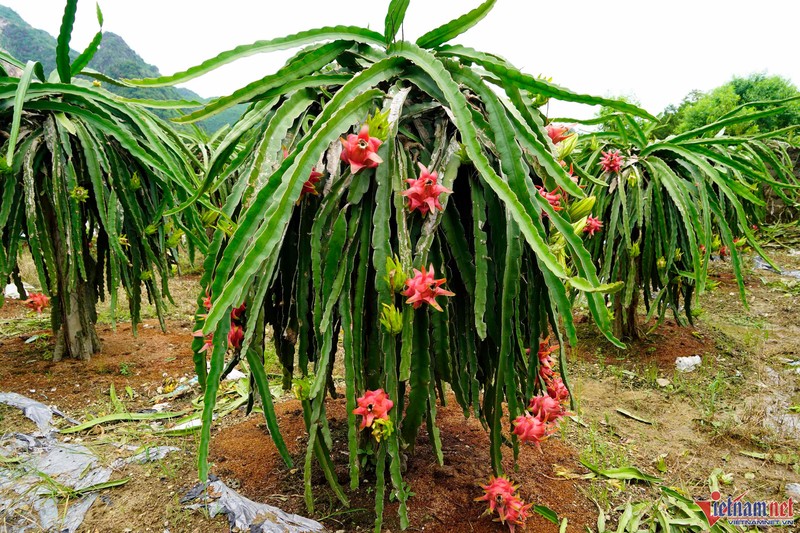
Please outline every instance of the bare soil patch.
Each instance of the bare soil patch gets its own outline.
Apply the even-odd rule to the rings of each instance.
[[[415,494],[409,501],[409,514],[413,530],[441,533],[458,531],[495,532],[506,529],[482,514],[484,506],[472,500],[482,494],[479,484],[485,483],[491,474],[488,434],[475,418],[465,420],[459,407],[453,402],[440,409],[437,421],[440,428],[445,462],[444,467],[437,464],[425,430],[421,431],[415,454],[409,461],[404,478]],[[301,514],[305,512],[302,465],[305,452],[305,430],[300,403],[292,399],[276,406],[279,422],[295,463],[295,468],[289,470],[283,463],[269,437],[262,419],[252,417],[221,429],[213,438],[211,448],[212,470],[225,480],[234,480],[244,495],[282,508],[290,512]],[[542,453],[532,447],[522,447],[516,470],[513,465],[510,449],[504,454],[506,473],[520,485],[519,492],[526,501],[549,507],[570,521],[568,531],[585,531],[584,526],[596,523],[598,511],[581,491],[586,482],[556,477],[555,464],[580,469],[576,449],[557,438],[551,438],[542,445]],[[340,511],[320,470],[313,475],[317,515],[331,530],[366,531],[374,528],[374,479],[366,478],[357,492],[351,493],[351,509],[358,510],[324,519],[328,515]],[[343,399],[330,400],[326,406],[334,439],[333,456],[340,482],[347,485],[346,415]],[[524,531],[557,532],[559,527],[535,514]],[[384,529],[398,532],[397,504],[388,502],[384,514]]]
[[[187,321],[169,321],[167,333],[163,333],[156,320],[148,320],[140,326],[137,336],[133,336],[130,323],[119,324],[115,333],[109,325],[98,325],[98,333],[103,344],[101,353],[95,354],[88,363],[72,359],[54,363],[46,358],[52,351],[53,340],[49,336],[25,343],[35,335],[47,334],[47,331],[31,332],[13,337],[0,338],[0,390],[20,393],[47,404],[54,404],[65,410],[83,409],[96,402],[100,393],[107,393],[112,383],[120,394],[129,386],[141,397],[150,397],[165,381],[193,374],[191,343],[191,323]]]

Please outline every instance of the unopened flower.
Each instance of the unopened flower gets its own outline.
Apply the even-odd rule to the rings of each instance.
[[[400,260],[395,254],[394,257],[387,257],[386,262],[386,275],[384,279],[386,280],[388,284],[394,292],[401,292],[405,286],[405,281],[407,277]]]
[[[554,145],[559,143],[564,140],[570,137],[575,134],[569,132],[569,126],[563,125],[552,124],[548,124],[546,127],[547,133]]]
[[[373,114],[369,116],[366,122],[370,132],[373,136],[381,141],[385,141],[387,139],[389,131],[389,123],[388,119],[390,110],[386,108],[386,111],[382,112],[376,110]]]
[[[28,307],[38,313],[41,313],[45,307],[49,306],[49,298],[45,294],[41,293],[30,293],[27,300],[24,300],[23,303]]]
[[[183,230],[177,230],[170,234],[165,245],[169,248],[173,248],[177,247],[180,243],[182,239],[184,234]]]
[[[540,443],[548,437],[552,430],[551,426],[547,423],[534,416],[529,413],[517,417],[513,422],[514,428],[513,433],[518,436],[521,441],[532,443],[540,447]]]
[[[583,230],[585,233],[589,233],[590,236],[592,236],[597,232],[602,231],[603,224],[601,220],[590,215],[586,219],[586,225]]]
[[[219,218],[219,212],[210,209],[202,212],[200,218],[202,223],[204,227],[208,228],[212,228],[215,224]]]
[[[384,161],[377,155],[377,151],[383,142],[378,139],[369,135],[369,126],[365,124],[361,129],[358,135],[349,134],[346,139],[340,139],[343,146],[341,157],[342,161],[350,165],[351,171],[354,174],[358,172],[363,168],[374,168]]]
[[[390,436],[393,432],[393,424],[390,418],[376,418],[372,424],[372,434],[378,443],[384,438]]]
[[[614,150],[610,150],[607,152],[602,152],[603,157],[600,162],[604,172],[614,173],[618,173],[620,171],[622,163],[622,158],[619,151]]]
[[[380,323],[385,327],[386,331],[392,335],[396,335],[402,332],[403,328],[403,324],[402,315],[394,305],[386,304],[384,302],[382,313],[380,319]]]
[[[80,203],[84,203],[89,197],[89,193],[87,189],[81,186],[76,186],[70,193],[70,197]]]
[[[432,263],[427,271],[423,266],[422,270],[413,269],[414,276],[407,279],[405,283],[407,289],[400,294],[408,297],[406,303],[412,304],[415,309],[419,308],[424,301],[438,311],[442,311],[442,309],[435,299],[438,296],[454,296],[456,295],[452,292],[440,287],[446,282],[446,278],[436,280]]]
[[[721,246],[718,251],[719,255],[721,259],[725,259],[728,256],[729,252],[727,246]]]
[[[141,188],[141,179],[138,174],[138,172],[134,172],[130,180],[130,185],[131,189],[135,191]]]
[[[371,427],[375,419],[385,419],[389,418],[388,412],[392,409],[394,403],[382,389],[378,389],[373,391],[366,391],[364,396],[357,398],[358,407],[352,412],[363,417],[361,422],[360,429]]]
[[[556,157],[559,159],[563,159],[567,157],[574,151],[577,146],[579,136],[576,134],[571,134],[565,139],[556,146],[557,150]],[[573,181],[578,181],[575,177]]]
[[[658,269],[661,270],[665,268],[666,268],[667,264],[666,259],[662,256],[657,260],[656,264]]]
[[[292,390],[296,398],[300,400],[305,400],[309,399],[310,391],[310,378],[311,377],[307,376],[303,378],[294,378],[292,381]]]
[[[429,172],[427,168],[419,162],[418,164],[420,171],[419,178],[405,180],[411,186],[400,194],[404,195],[409,201],[408,207],[411,212],[417,209],[425,216],[429,211],[435,213],[438,208],[439,211],[443,209],[439,199],[440,193],[450,193],[452,191],[438,184],[438,177],[437,172]]]

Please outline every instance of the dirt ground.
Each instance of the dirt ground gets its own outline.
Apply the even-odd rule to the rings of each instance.
[[[524,448],[517,469],[506,456],[507,469],[527,501],[549,507],[568,520],[568,531],[596,531],[598,508],[603,510],[611,530],[625,503],[653,500],[658,492],[645,484],[588,479],[581,459],[603,468],[634,466],[693,497],[708,496],[710,476],[726,480],[721,491],[735,496],[747,491],[748,498],[785,499],[787,483],[800,483],[800,424],[790,408],[800,405],[800,371],[790,363],[800,358],[800,290],[791,278],[756,269],[747,275],[749,309],[743,309],[727,263],[714,263],[712,277],[719,285],[700,298],[695,327],[679,328],[671,318],[644,339],[622,352],[601,339],[587,322],[579,324],[580,344],[569,353],[578,415],[539,450]],[[120,322],[115,332],[105,322],[99,328],[104,350],[88,364],[68,361],[55,364],[48,360],[52,347],[45,320],[13,300],[0,309],[0,391],[14,391],[55,406],[81,421],[115,412],[108,391],[112,383],[127,411],[138,411],[166,401],[170,410],[196,410],[197,389],[177,398],[165,398],[174,387],[187,383],[193,374],[190,320],[197,277],[178,279],[176,299],[181,305],[170,313],[166,335],[151,314],[134,338],[129,323]],[[145,421],[101,426],[67,438],[90,445],[107,464],[123,454],[115,444],[177,446],[181,450],[153,464],[129,466],[114,476],[131,476],[130,483],[103,492],[84,520],[82,531],[229,531],[225,518],[210,519],[199,511],[186,511],[179,500],[196,482],[196,433],[172,438],[158,433],[172,423]],[[454,402],[438,411],[446,465],[436,465],[424,428],[405,477],[415,495],[409,500],[411,531],[504,531],[471,500],[482,493],[477,484],[489,478],[488,436],[478,421],[464,418]],[[212,472],[248,498],[304,514],[302,468],[286,469],[276,452],[260,415],[236,410],[216,422],[211,445]],[[319,472],[314,475],[317,518],[332,532],[372,530],[374,481],[367,479],[351,495],[351,509],[340,509]],[[294,399],[277,403],[279,422],[296,464],[301,465],[306,443],[300,406]],[[346,481],[347,471],[344,401],[331,399],[328,408],[335,443],[333,456],[340,479]],[[0,432],[25,431],[30,423],[15,410],[0,405]],[[700,355],[702,365],[690,374],[675,371],[675,357]],[[771,249],[776,261],[787,269],[800,269],[800,255]],[[536,515],[523,531],[540,532],[558,531],[558,527]],[[395,503],[385,509],[385,531],[399,531]],[[235,383],[223,387],[231,399],[236,397]]]
[[[409,502],[410,520],[415,530],[442,533],[457,531],[491,532],[504,529],[481,515],[484,509],[472,500],[483,494],[477,483],[485,483],[491,475],[488,434],[474,417],[465,421],[460,408],[453,402],[438,412],[437,422],[440,428],[445,465],[437,465],[426,431],[422,430],[417,445],[417,453],[409,461],[405,478],[416,495]],[[244,495],[300,514],[305,511],[302,489],[303,469],[287,469],[275,451],[262,421],[252,419],[226,428],[216,435],[212,443],[215,471],[224,479],[234,479]],[[567,531],[585,531],[579,525],[596,521],[595,506],[580,493],[581,482],[556,477],[554,464],[577,465],[577,451],[557,438],[544,443],[541,452],[532,447],[522,449],[516,470],[509,449],[506,454],[504,467],[514,481],[520,485],[519,493],[525,501],[549,507],[573,524]],[[374,518],[373,493],[374,479],[367,479],[352,497],[350,513],[331,517],[326,521],[333,530],[358,531],[372,530]],[[299,401],[292,400],[279,405],[278,414],[295,463],[302,465],[305,450],[304,425]],[[335,448],[333,455],[340,481],[347,484],[346,417],[343,399],[337,399],[327,406]],[[322,474],[317,472],[314,490],[323,506],[333,500]],[[528,531],[557,532],[559,527],[535,514],[527,527]],[[388,503],[384,513],[384,528],[398,532],[397,505]],[[332,509],[319,512],[325,517]]]

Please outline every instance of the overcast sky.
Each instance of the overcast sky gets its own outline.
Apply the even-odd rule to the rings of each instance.
[[[484,21],[454,41],[503,56],[527,73],[552,77],[554,82],[575,91],[604,96],[628,95],[634,97],[648,110],[657,114],[669,103],[678,103],[691,89],[708,90],[728,81],[732,76],[761,72],[781,75],[800,85],[800,62],[796,37],[800,0],[550,0],[500,0]],[[137,53],[165,74],[182,70],[237,45],[280,36],[315,27],[340,24],[368,26],[382,32],[387,0],[326,1],[320,0],[102,0],[106,30],[120,34]],[[226,94],[277,69],[291,52],[249,57],[185,85],[205,97]],[[412,0],[404,27],[405,39],[412,39],[480,4],[480,0]],[[32,25],[58,35],[64,0],[0,0],[16,11]],[[72,47],[81,51],[97,30],[93,1],[80,0]],[[551,107],[550,115],[592,116],[593,108]]]

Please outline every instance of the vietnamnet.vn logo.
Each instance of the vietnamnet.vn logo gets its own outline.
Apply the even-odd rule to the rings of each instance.
[[[711,493],[711,500],[695,500],[696,504],[701,508],[708,520],[710,526],[714,526],[717,521],[724,517],[731,525],[746,526],[788,526],[794,524],[794,503],[791,497],[784,501],[742,501],[745,493],[735,498],[729,497],[723,498],[718,490]]]

